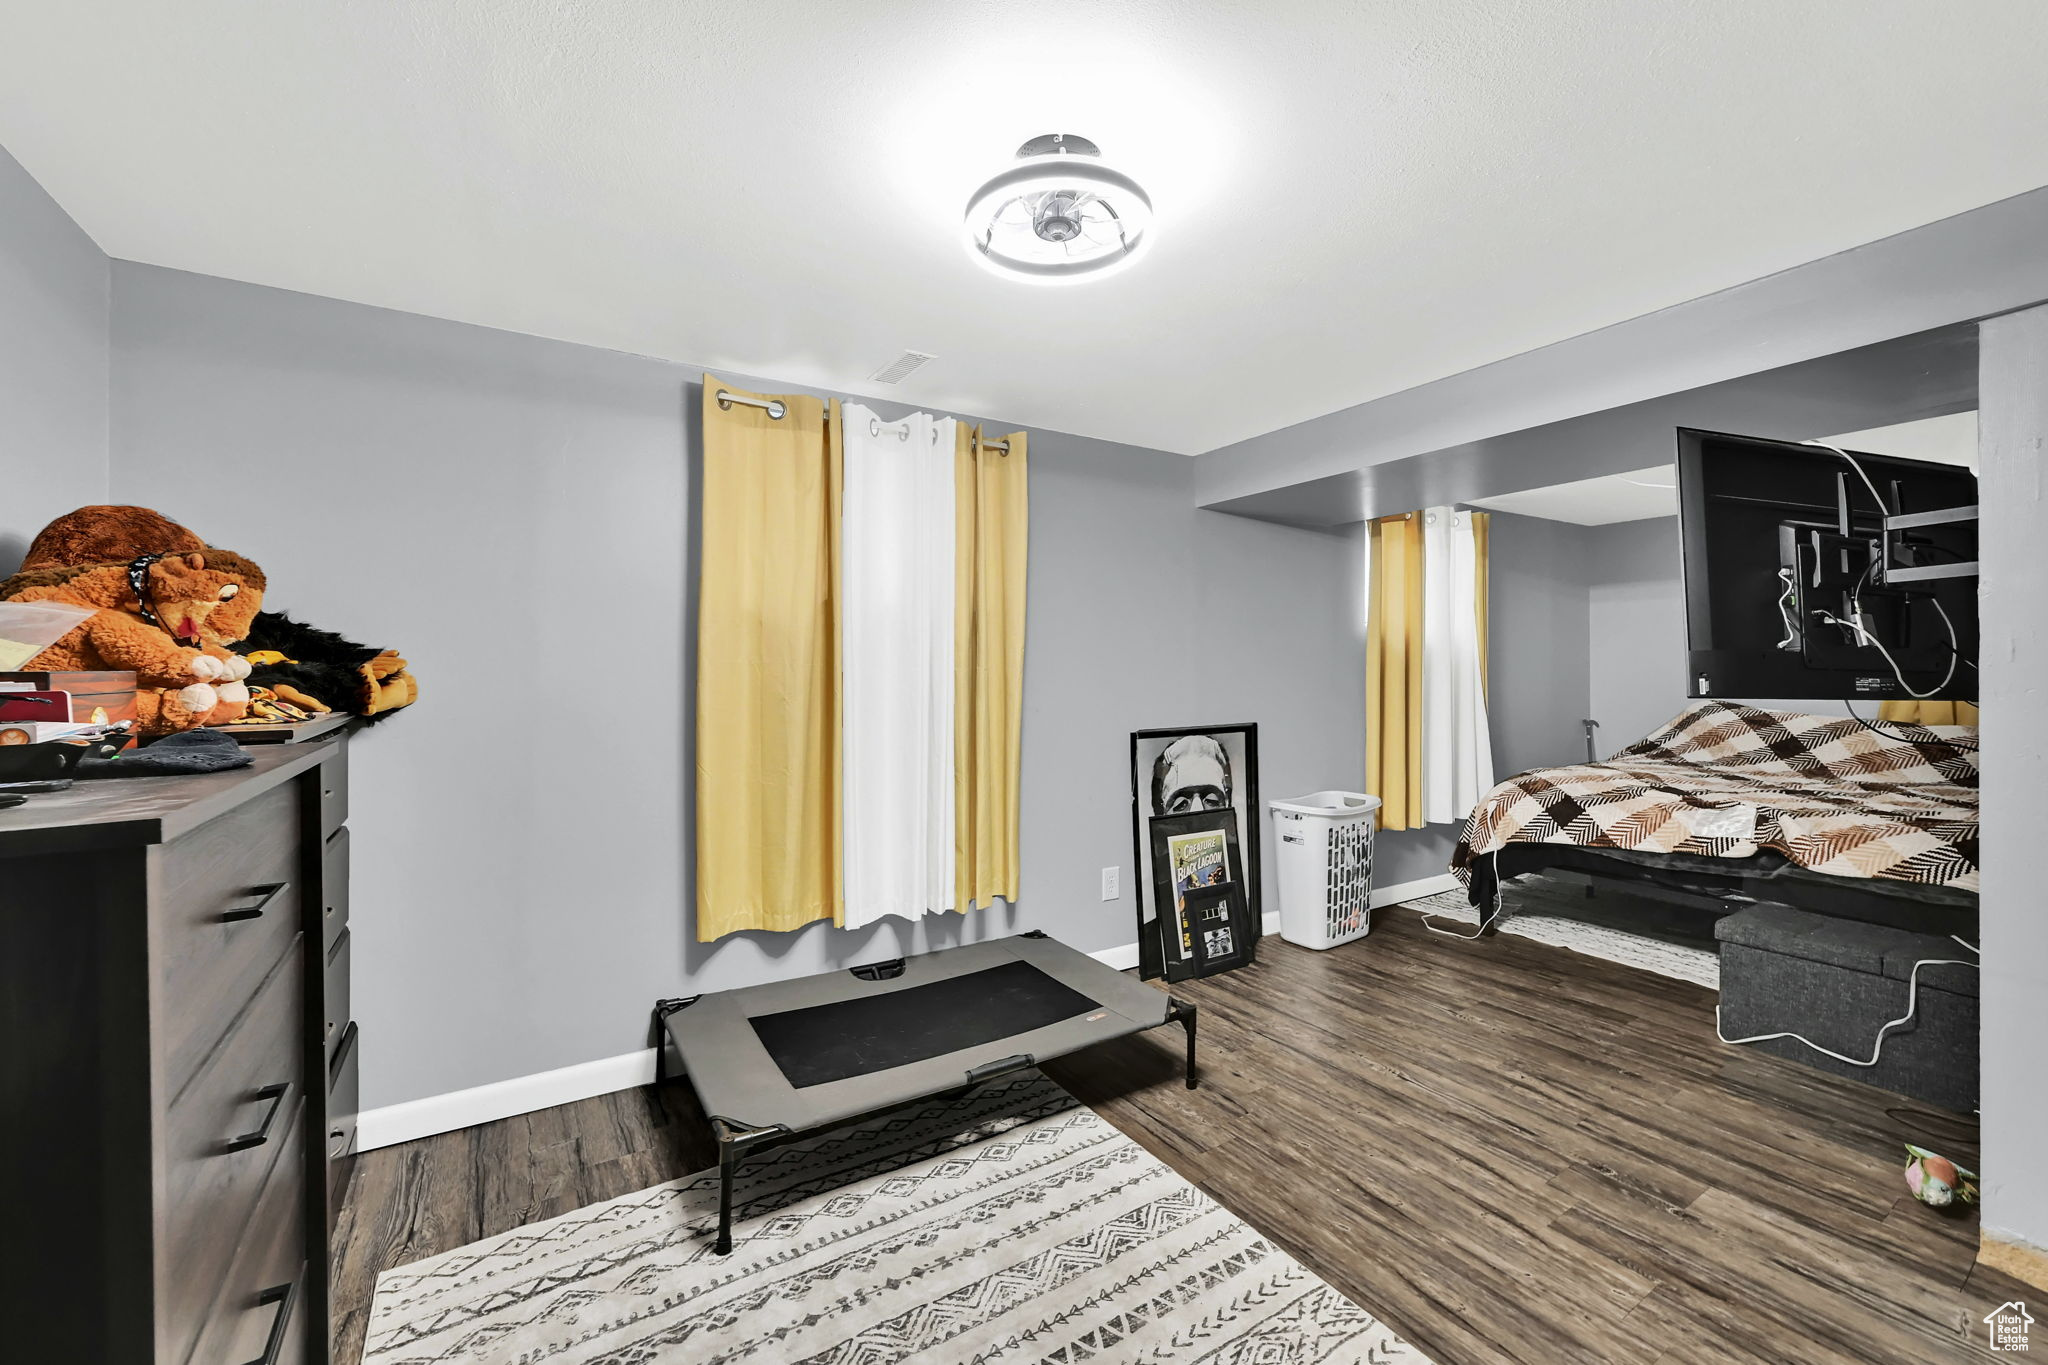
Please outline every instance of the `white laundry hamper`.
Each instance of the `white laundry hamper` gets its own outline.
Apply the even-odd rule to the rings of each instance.
[[[1299,797],[1268,801],[1278,839],[1277,872],[1282,937],[1292,943],[1318,950],[1332,948],[1363,936],[1368,932],[1375,815],[1382,803],[1377,796],[1343,791],[1321,791]]]

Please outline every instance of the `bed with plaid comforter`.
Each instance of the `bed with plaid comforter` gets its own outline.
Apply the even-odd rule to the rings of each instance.
[[[1854,719],[1770,711],[1725,702],[1703,702],[1604,762],[1531,770],[1501,782],[1473,808],[1453,856],[1452,870],[1469,886],[1480,862],[1510,844],[1535,843],[1735,859],[1773,851],[1801,868],[1835,877],[1880,879],[1975,893],[1979,885],[1977,732],[1974,728],[1886,725],[1882,733]]]

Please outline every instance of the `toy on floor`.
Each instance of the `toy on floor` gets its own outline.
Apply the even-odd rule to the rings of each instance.
[[[1920,1202],[1939,1209],[1958,1208],[1974,1203],[1978,1192],[1975,1173],[1957,1166],[1946,1158],[1911,1144],[1905,1144],[1910,1158],[1905,1170],[1905,1180],[1908,1189]]]

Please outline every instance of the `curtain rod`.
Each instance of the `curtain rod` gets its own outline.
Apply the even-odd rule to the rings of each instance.
[[[787,414],[787,406],[781,399],[763,399],[735,393],[720,388],[714,397],[722,409],[729,409],[735,403],[765,410],[772,419],[779,420]],[[1007,455],[1011,449],[1008,440],[979,440],[980,447],[996,450]],[[830,421],[828,409],[825,420]]]

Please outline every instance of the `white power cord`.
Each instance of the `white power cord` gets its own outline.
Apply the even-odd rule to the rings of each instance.
[[[1918,976],[1923,967],[1935,965],[1981,966],[1977,960],[1945,959],[1923,959],[1915,962],[1909,976],[1909,989],[1906,1014],[1884,1024],[1877,1033],[1870,1058],[1866,1060],[1847,1056],[1825,1047],[1795,1032],[1776,1032],[1741,1038],[1728,1038],[1722,1030],[1718,1003],[1715,1009],[1717,1038],[1725,1044],[1740,1045],[1787,1039],[1797,1042],[1816,1052],[1844,1063],[1861,1068],[1871,1068],[1878,1064],[1883,1045],[1892,1030],[1911,1022],[1916,1015]],[[1968,950],[1978,954],[1977,947],[1952,934],[1952,939]]]
[[[1949,666],[1940,683],[1924,691],[1915,688],[1905,680],[1902,669],[1888,649],[1863,623],[1863,618],[1857,594],[1852,594],[1853,619],[1845,620],[1823,610],[1816,610],[1814,614],[1826,624],[1840,626],[1852,631],[1866,644],[1878,650],[1892,670],[1901,688],[1917,699],[1928,699],[1941,695],[1953,680],[1960,659],[1959,640],[1951,619],[1938,599],[1928,598],[1943,621],[1948,633],[1951,652]]]
[[[1796,576],[1794,570],[1782,567],[1778,572],[1778,578],[1785,588],[1778,600],[1777,605],[1785,631],[1784,638],[1779,641],[1776,647],[1781,650],[1792,650],[1798,648],[1798,628],[1790,610],[1796,596]]]
[[[1875,565],[1874,561],[1865,570],[1850,595],[1852,619],[1844,620],[1824,611],[1814,612],[1824,623],[1840,626],[1855,632],[1862,642],[1878,650],[1892,670],[1901,688],[1917,699],[1931,699],[1944,691],[1953,679],[1960,659],[1959,639],[1952,621],[1939,599],[1930,595],[1928,599],[1942,619],[1949,637],[1951,656],[1948,669],[1940,683],[1928,691],[1915,690],[1904,678],[1903,671],[1891,653],[1866,627],[1860,603],[1860,592]],[[1832,452],[1849,464],[1868,489],[1882,517],[1894,513],[1861,463],[1849,452],[1821,441],[1809,440],[1801,443]],[[1787,622],[1788,640],[1792,633],[1789,618]],[[1780,612],[1785,615],[1781,598]],[[1786,571],[1780,570],[1781,581]]]
[[[1851,466],[1866,485],[1878,507],[1881,515],[1892,515],[1892,510],[1887,504],[1874,482],[1857,459],[1850,453],[1838,447],[1816,440],[1808,440],[1801,443],[1827,450],[1836,454]]]
[[[1422,916],[1424,926],[1433,932],[1461,939],[1472,940],[1484,935],[1487,930],[1502,914],[1504,907],[1504,880],[1499,874],[1497,850],[1493,855],[1493,873],[1495,881],[1494,909],[1480,923],[1475,931],[1468,934],[1440,928],[1431,922],[1431,916],[1425,912]]]

